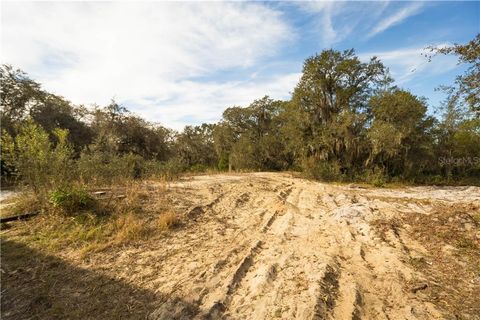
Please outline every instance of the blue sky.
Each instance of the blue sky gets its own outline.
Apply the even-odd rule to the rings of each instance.
[[[480,2],[410,2],[406,1],[338,2],[115,2],[109,3],[13,2],[2,1],[1,6],[1,63],[9,63],[24,70],[50,90],[78,104],[106,104],[113,97],[129,109],[151,121],[155,121],[179,130],[185,125],[218,121],[224,109],[232,105],[245,106],[255,99],[267,94],[276,99],[288,99],[300,76],[303,62],[308,57],[326,48],[343,49],[354,48],[361,59],[366,60],[375,54],[389,67],[397,85],[427,98],[432,112],[444,96],[434,89],[442,84],[449,84],[464,68],[457,66],[455,57],[437,57],[429,64],[422,55],[423,49],[428,45],[438,46],[467,42],[480,32]]]

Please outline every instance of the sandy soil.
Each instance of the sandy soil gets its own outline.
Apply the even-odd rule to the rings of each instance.
[[[350,185],[331,185],[295,178],[288,174],[272,173],[251,174],[196,176],[169,185],[169,197],[183,217],[184,225],[158,241],[151,241],[95,255],[84,261],[61,256],[58,261],[70,265],[75,264],[75,272],[81,271],[89,283],[77,282],[66,286],[58,285],[49,295],[76,299],[114,299],[115,294],[128,296],[117,302],[128,306],[120,318],[181,319],[480,319],[480,222],[475,218],[480,212],[480,187],[416,187],[396,189],[379,189]],[[73,292],[77,286],[94,286],[104,278],[111,279],[118,288],[110,293],[104,288]],[[114,318],[108,311],[108,304],[98,304],[85,318]],[[18,313],[4,309],[12,305],[7,302],[2,311],[13,320]],[[47,308],[38,314],[48,315]]]

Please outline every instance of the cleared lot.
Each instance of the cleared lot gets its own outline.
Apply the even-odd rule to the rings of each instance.
[[[110,318],[189,319],[193,318],[258,319],[459,319],[480,319],[480,187],[422,187],[391,189],[378,189],[352,185],[331,185],[295,178],[288,174],[270,173],[198,176],[172,183],[167,190],[168,197],[182,215],[182,225],[168,234],[92,254],[83,259],[68,249],[57,257],[20,245],[21,232],[16,231],[35,221],[18,224],[3,232],[2,255],[2,312],[5,319],[56,318]]]

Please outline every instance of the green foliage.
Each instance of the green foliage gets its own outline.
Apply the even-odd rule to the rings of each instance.
[[[274,100],[266,96],[256,100],[246,107],[234,106],[226,109],[219,123],[187,126],[180,133],[141,119],[113,100],[107,106],[90,109],[73,105],[65,99],[42,90],[40,85],[22,72],[6,65],[0,68],[2,121],[1,165],[3,175],[15,175],[38,193],[65,185],[75,179],[94,184],[108,184],[122,180],[155,177],[174,179],[187,170],[197,172],[216,167],[220,170],[303,170],[308,177],[329,181],[360,179],[380,186],[389,181],[442,182],[455,183],[480,178],[480,124],[478,118],[479,38],[478,34],[470,43],[432,50],[441,54],[456,54],[460,62],[467,64],[467,71],[449,88],[445,114],[439,119],[428,116],[426,100],[411,93],[391,86],[392,80],[386,67],[375,57],[363,63],[353,49],[343,51],[325,50],[305,60],[302,75],[289,101]]]
[[[28,104],[41,99],[43,94],[38,83],[30,79],[23,71],[16,69],[9,65],[2,65],[0,69],[0,89],[1,115],[2,128],[12,135],[15,131],[15,124],[26,119],[27,114]]]
[[[143,162],[143,168],[142,166],[143,173],[142,178],[157,178],[167,180],[173,180],[177,179],[185,172],[189,169],[185,163],[181,159],[177,158],[172,158],[167,161],[161,162],[151,160]],[[190,167],[191,170],[199,169],[197,170],[202,171],[204,170],[202,169],[208,167],[202,164],[201,164]]]
[[[352,49],[341,52],[333,50],[325,50],[319,54],[307,59],[304,64],[302,76],[293,93],[292,101],[293,111],[298,114],[291,120],[300,120],[297,124],[293,123],[290,128],[297,126],[300,130],[294,130],[290,133],[301,137],[301,152],[304,157],[313,157],[330,162],[336,162],[345,171],[352,173],[357,167],[361,166],[366,156],[364,152],[364,140],[365,128],[370,115],[369,98],[388,84],[391,80],[388,75],[388,71],[378,59],[373,58],[367,63],[362,63]]]
[[[376,167],[371,171],[370,171],[366,178],[366,181],[372,184],[373,186],[378,187],[382,187],[386,184],[387,180],[384,170],[377,167]]]
[[[49,198],[50,203],[52,204],[54,208],[59,209],[63,213],[69,215],[73,215],[86,210],[90,210],[94,209],[96,205],[96,201],[86,190],[82,188],[65,187],[63,188],[56,189],[50,193]]]
[[[373,166],[380,165],[386,168],[386,175],[401,175],[408,176],[416,174],[423,168],[419,165],[423,160],[428,158],[428,152],[432,143],[431,138],[428,134],[434,123],[432,118],[426,116],[426,102],[422,99],[417,97],[406,91],[395,89],[394,90],[386,91],[372,97],[370,103],[372,111],[373,119],[371,127],[367,130],[367,136],[370,141],[370,153],[367,162]]]
[[[453,143],[458,147],[455,150],[455,155],[458,157],[465,156],[476,157],[480,157],[480,119],[470,119],[460,123],[457,131],[453,133],[452,139]]]
[[[174,180],[179,178],[181,174],[187,170],[187,166],[186,165],[181,159],[177,158],[173,158],[162,164],[161,169],[161,173],[163,177],[164,178],[168,180]]]
[[[199,163],[197,164],[193,164],[195,165],[190,166],[189,171],[196,173],[199,173],[206,172],[210,167],[205,164]]]
[[[242,136],[234,145],[231,152],[231,163],[233,168],[241,170],[251,169],[252,170],[259,170],[261,167],[260,159],[257,156],[257,146],[252,143],[251,139],[247,136]]]
[[[145,161],[141,156],[130,154],[118,155],[106,152],[96,151],[84,151],[77,161],[78,172],[80,179],[86,182],[99,185],[104,184],[109,184],[126,180],[141,178],[145,172]]]
[[[223,152],[222,152],[219,157],[218,164],[217,163],[217,168],[222,171],[224,171],[228,170],[229,162],[229,156],[227,153]]]
[[[385,157],[395,157],[398,153],[401,148],[402,138],[402,134],[394,125],[384,121],[380,120],[375,120],[375,121],[369,130],[368,135],[372,145],[371,156],[377,156],[383,153]]]
[[[327,182],[332,181],[337,181],[342,179],[342,176],[340,172],[340,169],[337,163],[333,162],[328,162],[323,160],[315,159],[313,156],[304,160],[302,167],[304,173],[307,177]]]
[[[186,126],[183,131],[176,137],[175,146],[174,146],[177,156],[188,167],[195,165],[202,164],[213,167],[218,161],[214,145],[213,133],[215,129],[215,125],[203,124],[200,126]]]
[[[13,139],[6,131],[2,131],[2,159],[10,166],[14,167],[16,171],[18,179],[33,189],[34,193],[40,193],[52,187],[68,183],[72,176],[72,158],[73,150],[67,140],[68,135],[68,131],[61,129],[54,130],[54,134],[57,141],[55,145],[50,141],[48,133],[32,121],[27,121],[24,125],[20,127],[18,135]]]
[[[173,133],[164,127],[150,123],[128,112],[126,108],[113,101],[104,108],[96,108],[92,111],[91,115],[93,119],[91,126],[96,134],[93,145],[89,148],[100,152],[120,155],[132,153],[149,160],[167,161],[171,153],[170,146]]]
[[[217,154],[223,155],[224,167],[231,166],[236,169],[271,170],[278,170],[287,169],[293,162],[293,158],[291,153],[288,149],[289,140],[285,139],[282,134],[282,129],[285,123],[285,119],[282,115],[286,108],[286,103],[281,101],[276,101],[266,96],[261,99],[256,100],[246,108],[234,107],[226,109],[223,115],[223,120],[215,129],[214,135]]]
[[[16,70],[7,64],[0,67],[1,117],[2,129],[5,129],[10,135],[15,136],[25,121],[31,120],[41,127],[54,139],[54,129],[59,128],[68,130],[70,141],[77,152],[82,148],[91,142],[93,133],[86,123],[81,120],[85,112],[84,108],[72,106],[70,102],[61,97],[42,90],[40,84],[30,79],[25,73],[20,70]]]
[[[455,166],[456,164],[456,175],[463,176],[480,176],[480,119],[468,119],[460,123],[457,130],[451,135],[451,143],[454,147],[451,153],[454,159],[456,159]]]
[[[453,44],[455,45],[440,48],[436,47],[430,47],[430,50],[435,53],[448,55],[449,53],[457,56],[460,63],[466,64],[468,67],[464,74],[457,76],[453,85],[449,86],[443,86],[442,88],[449,94],[448,103],[453,105],[464,104],[469,107],[470,111],[475,112],[477,117],[480,116],[480,33],[472,40],[465,44]]]

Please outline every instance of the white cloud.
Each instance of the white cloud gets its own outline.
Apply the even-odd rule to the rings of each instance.
[[[383,13],[389,4],[389,1],[379,1],[367,2],[361,1],[357,2],[353,1],[304,1],[296,2],[297,6],[307,13],[315,16],[314,23],[311,31],[320,36],[321,44],[325,47],[331,47],[350,37],[354,33],[365,34],[371,26]]]
[[[220,97],[230,104],[245,103],[246,94],[279,86],[284,90],[282,77],[272,83],[233,82],[208,84],[192,81],[196,77],[207,77],[226,70],[250,68],[274,55],[283,45],[287,45],[294,37],[289,25],[284,22],[280,12],[258,3],[24,3],[3,2],[2,7],[2,61],[23,69],[44,85],[46,89],[62,95],[76,103],[94,103],[105,104],[114,96],[120,101],[128,99],[142,104],[137,109],[150,120],[161,120],[167,125],[180,126],[182,117],[215,118],[227,105],[219,105]],[[225,90],[233,99],[226,99],[221,90]],[[146,97],[153,97],[156,103],[152,104]]]
[[[404,7],[398,11],[380,21],[371,31],[366,38],[370,38],[384,31],[393,26],[397,25],[401,23],[406,19],[420,12],[424,5],[423,3],[419,2],[415,2],[408,6]]]
[[[312,31],[318,34],[321,39],[322,46],[330,47],[344,38],[348,35],[344,27],[333,26],[337,15],[340,14],[345,7],[345,3],[330,1],[301,1],[296,3],[303,11],[315,15],[316,17]]]
[[[378,57],[390,70],[397,84],[402,85],[424,76],[433,76],[449,72],[457,67],[457,59],[452,56],[438,56],[430,62],[428,60],[425,56],[431,52],[423,47],[416,47],[414,48],[405,48],[396,50],[376,52],[363,53],[359,55],[360,59],[365,61],[374,56]],[[440,44],[436,47],[442,47],[448,44]]]
[[[320,19],[318,21],[317,25],[315,29],[318,29],[320,35],[322,39],[323,45],[330,46],[339,41],[338,33],[333,26],[333,21],[335,13],[335,7],[343,5],[339,2],[323,1],[307,1],[305,2],[300,2],[296,3],[304,10],[311,13],[318,15]]]
[[[256,99],[268,94],[271,98],[278,99],[288,99],[291,92],[300,79],[301,73],[293,73],[289,74],[272,76],[266,79],[261,79],[257,81],[232,81],[224,83],[212,82],[202,83],[191,81],[182,81],[177,87],[172,89],[173,96],[177,98],[167,101],[154,102],[143,99],[131,102],[142,107],[132,109],[134,112],[143,116],[156,119],[162,123],[168,123],[171,128],[180,129],[186,124],[192,122],[197,123],[217,121],[226,107],[237,106],[246,106]],[[195,112],[190,111],[193,104],[195,107]],[[155,104],[160,104],[163,108],[157,108]]]

